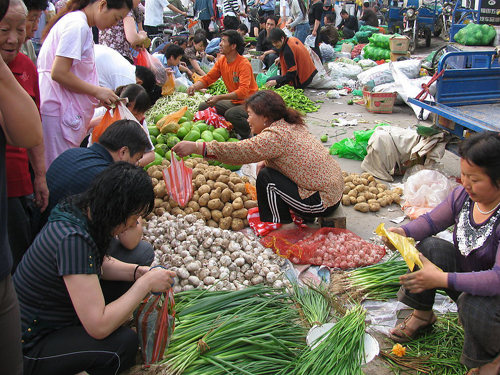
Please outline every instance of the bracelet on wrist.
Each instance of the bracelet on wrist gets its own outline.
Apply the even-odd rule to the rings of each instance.
[[[137,280],[136,275],[137,271],[140,266],[141,265],[137,265],[134,271],[133,276],[133,280],[135,281]]]

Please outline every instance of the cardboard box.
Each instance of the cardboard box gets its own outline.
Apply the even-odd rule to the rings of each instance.
[[[364,87],[362,91],[365,104],[365,106],[369,112],[374,113],[392,113],[394,104],[397,96],[397,92],[389,93],[376,93],[367,91],[367,87]]]
[[[342,45],[341,52],[345,52],[350,53],[352,51],[353,45],[348,43],[345,43]]]
[[[409,58],[411,57],[411,53],[410,52],[402,53],[395,53],[391,52],[390,55],[390,60],[392,61],[396,61],[399,59],[397,58],[404,57]]]
[[[390,51],[396,53],[405,53],[408,51],[409,47],[410,41],[409,37],[405,36],[392,36],[389,41],[390,43]]]

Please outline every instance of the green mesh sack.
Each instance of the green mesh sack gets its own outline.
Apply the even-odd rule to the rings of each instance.
[[[460,44],[470,46],[490,45],[496,35],[496,32],[493,26],[487,25],[481,25],[470,23],[468,25],[458,31],[458,32],[454,37],[455,41]]]
[[[375,47],[382,48],[388,50],[390,49],[390,39],[391,35],[387,35],[378,33],[372,35],[369,39],[369,43],[373,45]]]

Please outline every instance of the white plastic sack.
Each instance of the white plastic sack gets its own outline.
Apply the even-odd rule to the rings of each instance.
[[[330,45],[326,43],[321,43],[319,47],[324,61],[329,61],[333,60],[335,52],[334,48]]]
[[[358,76],[358,80],[362,85],[366,85],[369,81],[373,81],[375,84],[375,86],[385,83],[389,83],[395,81],[390,68],[390,66],[387,62],[386,64],[382,64],[363,72]],[[406,60],[404,61],[392,62],[406,77],[412,79],[420,77],[420,71],[422,60]]]
[[[404,90],[399,82],[390,82],[392,83],[387,83],[376,86],[373,88],[373,92],[378,93],[388,93],[397,92],[398,94],[394,104],[399,105],[405,104],[405,102],[399,93],[399,92]],[[417,87],[421,87],[422,84],[430,82],[431,76],[425,76],[417,78],[411,80],[411,83]],[[430,95],[435,95],[436,91],[436,85],[431,85],[430,90]]]
[[[307,36],[304,43],[305,45],[310,47],[313,48],[315,47],[316,37],[311,34]]]
[[[358,76],[362,71],[362,69],[359,65],[355,64],[350,64],[342,62],[332,62],[327,65],[330,71],[330,75],[332,79],[337,79],[340,77],[347,77],[345,78],[356,80]]]
[[[416,105],[408,103],[408,98],[414,98],[420,93],[422,89],[420,86],[413,84],[411,80],[398,68],[396,63],[390,62],[389,65],[396,82],[400,85],[402,89],[397,91],[406,104],[407,103],[411,107],[417,117],[420,115],[422,108]],[[427,119],[430,113],[427,109],[423,111],[422,119],[425,120]],[[434,101],[434,99],[432,96],[428,96],[425,100]]]
[[[377,66],[377,63],[374,61],[370,59],[363,59],[358,61],[358,64],[362,69],[364,71]]]
[[[306,49],[307,49],[317,70],[317,74],[313,78],[312,82],[308,86],[309,88],[324,89],[331,89],[336,87],[333,81],[327,73],[322,63],[320,58],[318,56],[310,47],[306,45]]]

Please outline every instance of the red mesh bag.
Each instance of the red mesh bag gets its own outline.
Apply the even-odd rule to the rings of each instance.
[[[366,241],[347,229],[331,228],[323,228],[319,229],[311,228],[300,228],[299,230],[281,231],[275,233],[271,233],[260,241],[263,245],[272,249],[279,255],[289,259],[292,263],[303,264],[323,265],[334,268],[349,269],[368,265],[378,263],[385,254],[385,248]]]
[[[163,175],[167,191],[171,198],[183,208],[190,200],[193,195],[192,177],[193,171],[192,169],[185,166],[183,159],[177,161],[176,155],[173,151],[171,154],[171,163],[169,167],[163,170]]]

